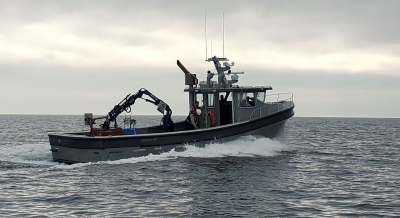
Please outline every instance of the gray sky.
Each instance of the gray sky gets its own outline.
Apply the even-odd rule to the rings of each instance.
[[[183,74],[176,64],[177,58],[201,80],[206,80],[206,70],[213,70],[213,65],[205,61],[204,12],[207,12],[208,51],[210,56],[210,40],[213,40],[213,55],[222,56],[222,12],[225,12],[225,56],[235,63],[234,71],[246,71],[239,79],[239,85],[269,85],[274,88],[273,92],[290,92],[294,94],[296,116],[400,117],[400,28],[398,28],[400,1],[195,1],[178,1],[1,1],[0,16],[0,114],[82,114],[86,112],[105,114],[126,95],[144,87],[169,104],[175,115],[187,113],[188,106]],[[133,108],[134,114],[157,114],[156,106],[138,101]]]

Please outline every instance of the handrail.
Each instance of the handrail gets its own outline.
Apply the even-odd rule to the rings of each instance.
[[[280,95],[287,94],[285,95],[290,95],[290,97],[284,100],[280,100],[282,101],[286,101],[290,99],[292,99],[293,102],[293,93],[287,92],[283,92],[285,93],[275,93],[267,95],[265,95],[265,99],[264,102],[267,103],[269,102],[265,102],[267,96],[272,96],[276,95],[277,97],[276,103],[277,102],[279,102],[279,99]]]
[[[265,102],[266,98],[265,98],[264,103],[268,103],[270,105],[266,105],[262,107],[254,109],[251,114],[249,118],[249,120],[251,120],[253,115],[256,111],[259,111],[259,117],[261,117],[262,113],[262,109],[269,107],[269,110],[267,114],[264,115],[268,115],[288,108],[292,106],[293,106],[293,94],[288,92],[289,93],[279,93],[267,95],[264,97],[277,95],[277,99],[276,102]],[[281,94],[282,95],[284,94],[289,94],[290,96],[290,97],[283,100],[279,100]],[[278,105],[277,108],[277,110],[271,112],[271,109],[273,105]],[[290,104],[285,104],[287,102]],[[279,106],[282,105],[282,107]]]

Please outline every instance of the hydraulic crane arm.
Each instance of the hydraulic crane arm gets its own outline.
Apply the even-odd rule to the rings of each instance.
[[[166,103],[159,99],[147,90],[143,88],[139,90],[133,95],[130,94],[128,95],[108,113],[106,120],[103,125],[103,129],[109,129],[110,127],[110,122],[116,122],[116,118],[123,112],[126,111],[128,114],[131,110],[131,106],[135,103],[136,99],[140,98],[146,101],[146,102],[150,102],[157,106],[157,110],[164,115],[163,119],[164,125],[164,130],[166,130],[168,125],[171,123],[171,119],[172,111],[168,105]],[[150,97],[152,99],[141,98],[144,94]],[[164,114],[165,110],[167,112]]]

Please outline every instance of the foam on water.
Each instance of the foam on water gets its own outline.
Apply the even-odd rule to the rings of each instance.
[[[48,165],[50,166],[59,164],[52,160],[52,155],[50,151],[50,146],[47,144],[25,144],[23,145],[12,146],[4,147],[0,147],[0,153],[2,154],[0,157],[0,161],[7,162],[24,164],[41,165]]]
[[[5,147],[0,148],[0,161],[4,162],[13,163],[22,168],[41,166],[50,166],[61,169],[72,169],[91,165],[104,164],[120,164],[146,162],[157,161],[162,161],[172,159],[189,157],[202,158],[211,158],[231,156],[241,156],[245,157],[260,156],[270,156],[274,155],[278,152],[292,149],[292,148],[278,141],[262,137],[248,136],[244,136],[232,141],[221,143],[216,143],[216,142],[207,144],[203,147],[198,147],[193,144],[186,144],[183,151],[178,151],[174,150],[157,155],[151,154],[147,156],[131,158],[113,161],[108,161],[93,163],[82,163],[70,165],[62,164],[53,161],[51,152],[49,150],[50,146],[47,144],[29,144]]]
[[[266,138],[259,138],[252,136],[245,136],[233,141],[222,143],[212,143],[208,144],[203,148],[197,147],[193,145],[187,145],[185,152],[181,152],[171,151],[165,155],[180,157],[186,157],[209,158],[217,157],[236,156],[244,156],[248,157],[257,156],[271,156],[276,154],[279,152],[290,148],[284,144],[280,143],[279,141],[273,140]]]
[[[245,136],[237,139],[236,140],[223,143],[210,143],[205,145],[205,147],[198,147],[192,144],[185,145],[184,151],[178,151],[174,150],[156,155],[151,154],[147,156],[124,159],[112,161],[108,161],[92,163],[82,163],[70,165],[60,165],[54,166],[55,168],[70,169],[92,165],[101,164],[121,164],[145,162],[161,161],[179,158],[191,157],[200,158],[212,158],[232,156],[245,157],[264,156],[266,157],[275,155],[282,151],[294,150],[291,146],[286,145],[276,140],[272,140],[268,138],[251,136]]]

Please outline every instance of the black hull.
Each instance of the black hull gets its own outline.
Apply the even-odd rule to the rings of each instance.
[[[60,162],[72,163],[114,160],[133,157],[144,156],[151,153],[156,154],[168,151],[174,148],[181,146],[186,143],[202,143],[217,140],[231,139],[243,135],[262,135],[266,137],[273,138],[284,128],[285,121],[294,115],[293,107],[254,120],[230,124],[212,128],[162,133],[154,133],[138,135],[106,136],[87,137],[84,133],[71,133],[49,134],[50,145],[54,160]]]

